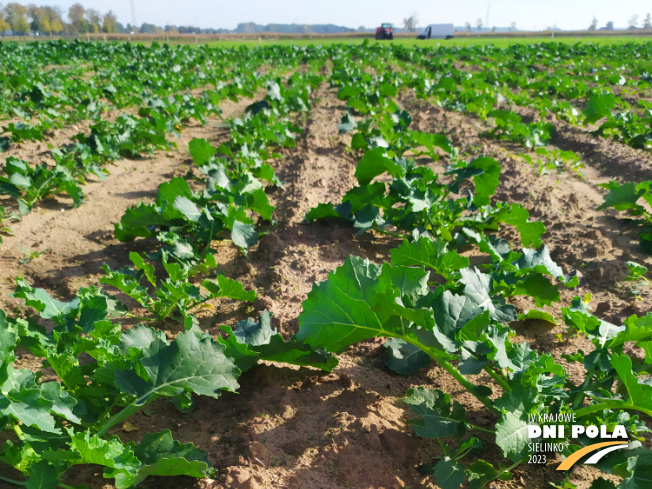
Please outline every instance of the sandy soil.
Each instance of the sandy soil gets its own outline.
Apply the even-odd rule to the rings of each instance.
[[[169,428],[180,442],[191,442],[208,452],[217,472],[215,480],[196,481],[188,478],[149,479],[141,486],[155,488],[317,488],[321,489],[435,487],[431,479],[421,475],[415,468],[442,453],[436,441],[417,438],[405,423],[412,415],[400,401],[409,386],[426,386],[443,389],[465,406],[473,424],[488,427],[496,420],[439,367],[432,366],[410,377],[401,377],[384,368],[382,340],[363,342],[340,356],[340,364],[331,375],[307,368],[298,369],[280,365],[259,365],[241,377],[239,394],[225,394],[219,399],[199,398],[194,412],[180,415],[169,401],[154,402],[149,413],[140,412],[114,433],[126,441],[140,439],[145,432]],[[319,202],[337,201],[354,183],[356,156],[344,150],[348,136],[336,133],[344,106],[324,84],[316,93],[317,105],[301,123],[305,132],[294,149],[283,151],[284,159],[276,162],[276,171],[286,186],[269,192],[278,225],[246,256],[228,247],[219,250],[220,269],[259,293],[254,310],[272,310],[275,324],[286,336],[296,332],[301,305],[315,280],[322,280],[351,253],[379,262],[387,260],[396,240],[368,233],[357,238],[349,225],[303,223],[303,215]],[[626,273],[624,262],[629,259],[652,267],[652,260],[637,250],[635,232],[625,223],[595,210],[605,192],[595,185],[611,179],[601,164],[618,158],[618,145],[598,145],[587,158],[584,180],[569,173],[540,177],[516,155],[524,149],[505,143],[478,138],[482,123],[456,113],[447,112],[406,94],[400,102],[413,114],[415,129],[431,132],[445,131],[462,152],[487,154],[501,160],[503,170],[496,200],[521,203],[549,229],[543,239],[567,274],[577,269],[581,279],[580,289],[563,292],[563,306],[575,295],[593,294],[593,303],[603,318],[618,323],[631,313],[644,314],[651,308],[649,294],[633,304],[621,282]],[[80,286],[97,283],[103,262],[114,268],[127,264],[128,251],[146,249],[151,243],[140,241],[124,245],[113,238],[112,229],[127,207],[154,197],[159,184],[174,175],[185,174],[188,140],[202,136],[216,143],[227,136],[224,130],[210,125],[184,130],[176,151],[136,161],[122,161],[110,167],[112,175],[105,181],[88,183],[86,203],[76,210],[64,199],[49,201],[13,227],[16,237],[7,237],[0,251],[2,270],[0,277],[0,307],[20,314],[19,303],[8,297],[15,277],[22,274],[39,287],[44,287],[60,300],[69,298]],[[559,359],[563,353],[592,347],[582,340],[561,341],[555,336],[565,329],[532,321],[516,324],[516,342],[526,341]],[[492,483],[491,488],[544,487],[561,479],[554,465],[518,467],[512,481]],[[93,488],[108,487],[96,466],[71,471],[68,484],[84,483]],[[228,309],[214,316],[202,314],[201,325],[211,331],[245,317]],[[582,465],[570,476],[572,481],[585,489],[596,473]],[[473,433],[487,443],[483,457],[493,463],[503,462],[498,450],[484,434]],[[21,248],[51,251],[25,265],[18,264]],[[242,112],[248,101],[222,106],[227,115]],[[515,303],[524,310],[532,306],[522,298]],[[650,171],[649,158],[640,158],[640,165]],[[581,373],[572,365],[568,372],[576,378]],[[559,304],[550,311],[560,317]],[[505,235],[513,239],[515,233],[505,229]]]

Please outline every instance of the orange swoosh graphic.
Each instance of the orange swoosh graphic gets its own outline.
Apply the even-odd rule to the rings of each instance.
[[[612,442],[605,442],[593,444],[583,448],[575,452],[564,460],[557,468],[556,470],[567,470],[573,466],[578,460],[584,456],[601,448],[614,445],[620,445],[627,444],[627,441],[614,441]]]

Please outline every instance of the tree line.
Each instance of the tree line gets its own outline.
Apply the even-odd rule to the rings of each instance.
[[[75,35],[89,33],[134,33],[157,34],[166,32],[173,35],[178,34],[221,33],[229,31],[224,29],[201,29],[189,26],[166,26],[162,28],[153,24],[145,23],[138,27],[130,24],[122,25],[117,19],[116,15],[110,10],[104,14],[97,10],[85,7],[79,3],[72,5],[66,13],[58,6],[38,6],[34,4],[24,5],[12,1],[5,6],[0,3],[0,36],[9,33],[15,36],[23,36],[31,33],[37,35]]]
[[[648,12],[644,19],[641,27],[647,30],[652,29],[652,16]],[[628,29],[635,29],[639,28],[637,15],[632,15],[628,21]],[[588,28],[588,30],[593,31],[598,30],[598,19],[594,16],[592,22]],[[614,21],[609,21],[604,25],[606,26],[599,30],[614,30]]]
[[[24,5],[12,1],[5,6],[0,5],[0,33],[11,32],[12,35],[26,35],[32,33],[40,35],[51,35],[97,33],[116,33],[127,29],[117,21],[116,15],[110,10],[104,14],[94,9],[88,9],[77,3],[68,8],[67,17],[59,6],[38,6],[34,4]]]

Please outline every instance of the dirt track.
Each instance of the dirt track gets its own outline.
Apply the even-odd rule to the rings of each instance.
[[[241,377],[239,394],[225,394],[219,399],[200,398],[193,413],[182,416],[169,401],[158,401],[150,406],[152,412],[140,412],[115,433],[126,441],[139,439],[147,431],[170,429],[178,440],[206,449],[219,473],[215,481],[180,478],[147,480],[142,487],[319,488],[370,488],[435,487],[431,479],[419,474],[415,467],[442,453],[434,440],[418,439],[406,423],[411,416],[400,400],[408,387],[424,385],[445,390],[465,406],[473,423],[488,427],[493,421],[482,405],[436,366],[408,378],[397,376],[384,367],[382,341],[368,341],[340,356],[340,366],[331,374],[273,365],[259,365]],[[287,335],[296,332],[301,305],[315,280],[323,280],[352,253],[381,263],[398,240],[368,233],[356,238],[350,225],[326,223],[304,224],[303,215],[320,202],[337,201],[354,183],[356,156],[345,151],[343,142],[351,136],[337,134],[337,125],[345,106],[323,85],[314,97],[321,99],[303,122],[304,133],[296,148],[283,151],[284,159],[276,163],[276,172],[286,185],[270,194],[278,225],[246,256],[229,248],[220,249],[219,268],[259,294],[254,310],[270,309],[274,314],[274,325]],[[633,305],[621,281],[626,273],[624,262],[630,259],[652,267],[652,260],[637,250],[635,232],[625,223],[595,210],[605,192],[595,186],[613,176],[593,161],[616,157],[598,144],[586,162],[585,180],[568,173],[540,177],[523,161],[511,155],[523,149],[477,137],[479,122],[414,100],[406,94],[402,103],[414,116],[415,129],[431,132],[445,131],[464,152],[477,156],[481,152],[499,159],[504,167],[496,200],[521,203],[549,229],[543,239],[566,274],[578,269],[581,280],[580,289],[562,292],[562,305],[566,307],[573,296],[591,293],[600,316],[617,324],[632,313],[643,315],[651,308],[648,293]],[[13,227],[16,237],[6,237],[1,249],[0,306],[12,312],[20,302],[7,298],[16,276],[23,274],[36,286],[48,289],[57,299],[66,300],[81,286],[97,283],[102,263],[115,268],[128,264],[128,251],[146,249],[142,241],[124,245],[113,238],[113,227],[128,206],[154,198],[158,184],[184,172],[188,161],[187,144],[193,137],[204,137],[215,143],[227,137],[225,131],[211,125],[184,130],[178,150],[137,161],[123,161],[111,166],[109,179],[86,186],[86,203],[73,210],[65,200],[47,202]],[[516,342],[526,341],[559,359],[563,353],[592,348],[589,342],[575,339],[561,341],[555,336],[565,329],[532,321],[516,325]],[[543,487],[561,477],[549,467],[519,466],[512,481],[493,483],[496,488]],[[216,317],[205,310],[200,317],[202,326],[210,331],[244,317],[227,310]],[[94,488],[105,487],[99,470],[88,467],[71,473],[70,484],[85,483]],[[592,470],[581,465],[570,479],[580,487],[588,487]],[[51,251],[27,264],[19,265],[20,248]],[[498,450],[480,433],[488,448],[483,457],[493,463],[502,461]],[[222,106],[226,115],[241,113],[250,101]],[[517,305],[525,310],[531,306],[521,299]],[[559,304],[550,310],[560,319]],[[652,170],[642,163],[642,171]]]

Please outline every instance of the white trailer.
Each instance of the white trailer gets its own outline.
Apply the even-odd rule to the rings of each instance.
[[[417,36],[417,39],[452,39],[454,36],[454,24],[430,24],[424,28],[422,32]]]

